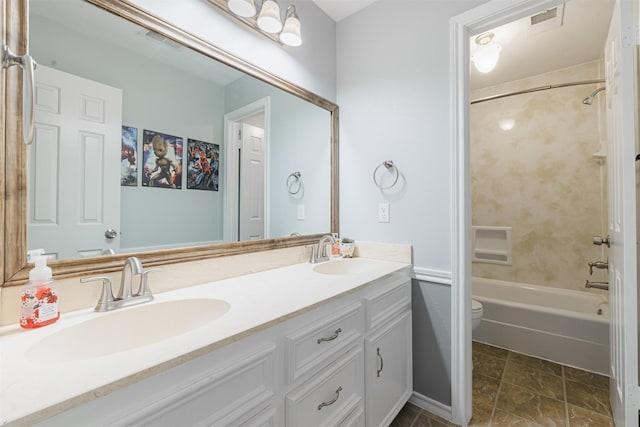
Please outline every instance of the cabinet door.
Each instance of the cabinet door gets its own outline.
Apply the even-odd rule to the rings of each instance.
[[[412,358],[411,335],[411,311],[406,311],[381,326],[372,332],[365,341],[365,365],[366,425],[370,427],[390,424],[412,393]]]

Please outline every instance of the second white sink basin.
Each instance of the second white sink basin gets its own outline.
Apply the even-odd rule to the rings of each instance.
[[[369,271],[379,264],[375,261],[355,258],[356,259],[343,259],[321,263],[313,267],[313,271],[323,274],[334,275],[347,275],[363,273]]]
[[[155,303],[151,303],[114,311],[56,332],[37,342],[26,351],[26,359],[37,362],[63,362],[89,359],[129,350],[177,336],[211,323],[226,313],[231,308],[227,302],[216,299],[186,299]]]

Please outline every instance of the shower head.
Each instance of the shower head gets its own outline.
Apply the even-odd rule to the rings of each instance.
[[[582,103],[586,105],[592,105],[594,98],[598,93],[605,90],[605,87],[602,87],[597,89],[589,95],[589,96],[582,100]]]

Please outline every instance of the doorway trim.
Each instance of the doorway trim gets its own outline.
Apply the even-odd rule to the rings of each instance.
[[[507,3],[502,0],[492,0],[450,19],[450,64],[452,75],[450,83],[451,104],[450,112],[451,182],[452,193],[451,210],[453,215],[451,242],[452,276],[451,297],[451,415],[453,423],[467,425],[472,415],[471,292],[471,195],[469,125],[469,82],[470,52],[469,41],[471,37],[507,23],[562,4],[564,0],[513,0]]]
[[[265,176],[264,183],[264,202],[265,238],[269,237],[269,208],[270,204],[269,185],[269,170],[270,112],[270,97],[265,97],[224,115],[225,167],[223,189],[224,194],[223,223],[223,236],[224,242],[237,242],[238,228],[238,179],[238,161],[237,140],[236,136],[243,120],[259,113],[264,113],[264,130],[265,162],[264,172]]]

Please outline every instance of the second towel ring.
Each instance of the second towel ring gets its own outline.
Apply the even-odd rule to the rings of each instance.
[[[382,190],[386,190],[391,188],[395,186],[398,181],[399,177],[399,171],[397,167],[392,160],[388,160],[383,162],[374,169],[373,176],[373,180],[377,187]],[[381,182],[377,178],[376,176],[379,170],[383,165],[389,173],[395,170],[395,177],[390,185],[384,187]]]
[[[297,171],[290,174],[287,178],[286,182],[288,193],[293,195],[298,194],[302,187],[301,176],[301,172]]]

